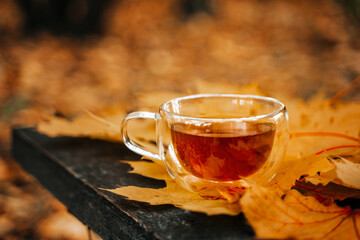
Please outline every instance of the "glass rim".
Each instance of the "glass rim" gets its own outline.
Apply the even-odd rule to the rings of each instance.
[[[172,117],[177,117],[188,120],[203,121],[253,121],[257,120],[271,117],[275,116],[281,112],[286,109],[284,104],[278,100],[274,98],[256,95],[246,94],[193,94],[195,95],[190,95],[176,98],[169,100],[162,104],[159,109],[159,112],[164,111],[168,115]],[[165,109],[165,106],[170,103],[176,101],[200,98],[210,98],[208,97],[238,98],[238,99],[243,98],[253,99],[258,100],[262,100],[274,103],[279,104],[279,107],[267,114],[258,115],[249,117],[219,118],[194,117],[182,115],[177,113],[171,112]]]

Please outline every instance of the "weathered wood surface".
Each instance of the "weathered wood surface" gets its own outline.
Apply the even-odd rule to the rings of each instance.
[[[73,138],[67,137],[51,138],[38,133],[33,129],[13,129],[13,137],[12,152],[15,159],[26,171],[32,175],[58,199],[65,204],[70,212],[104,239],[249,239],[253,239],[253,232],[242,214],[235,216],[208,216],[204,214],[183,210],[170,205],[152,206],[148,204],[129,200],[124,197],[98,189],[103,188],[107,189],[130,185],[157,188],[166,186],[163,181],[151,179],[135,174],[129,174],[130,166],[120,160],[139,160],[140,156],[131,152],[122,144],[84,138]]]

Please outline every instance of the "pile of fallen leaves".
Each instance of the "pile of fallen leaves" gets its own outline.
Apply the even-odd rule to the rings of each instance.
[[[132,172],[153,178],[165,180],[166,188],[156,189],[129,186],[106,190],[126,196],[130,199],[155,204],[172,204],[177,207],[193,211],[203,212],[210,215],[219,214],[237,215],[242,211],[259,238],[338,239],[360,239],[360,150],[359,146],[360,120],[360,103],[350,102],[331,101],[318,94],[312,100],[305,102],[297,98],[281,99],[287,107],[290,119],[290,141],[286,155],[274,179],[265,185],[254,184],[247,189],[234,187],[226,188],[202,185],[198,187],[213,190],[210,196],[184,190],[168,175],[161,162],[137,161],[127,161],[133,168]],[[38,126],[38,130],[51,136],[67,135],[74,136],[84,136],[114,141],[120,141],[118,125],[126,114],[124,106],[107,109],[95,115],[86,111],[70,120],[53,116]],[[238,87],[233,85],[215,84],[199,81],[192,93],[232,93],[266,95],[255,86]],[[137,100],[144,109],[155,111],[161,103],[186,93],[159,92],[157,93],[139,94]],[[150,142],[155,141],[153,122],[135,126],[129,130],[138,140]]]

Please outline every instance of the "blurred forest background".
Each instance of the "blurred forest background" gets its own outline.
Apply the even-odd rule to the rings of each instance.
[[[24,1],[0,0],[0,239],[87,239],[86,227],[68,213],[65,207],[56,200],[34,180],[23,172],[10,156],[11,126],[33,126],[48,114],[70,116],[78,112],[81,107],[94,111],[119,103],[136,104],[132,101],[137,92],[162,90],[181,91],[192,88],[195,81],[223,82],[238,85],[257,83],[261,89],[273,96],[282,95],[307,99],[320,90],[329,97],[349,84],[360,72],[360,0],[300,0],[296,1],[278,0],[113,0],[30,0]],[[359,91],[355,91],[355,97],[359,98]]]

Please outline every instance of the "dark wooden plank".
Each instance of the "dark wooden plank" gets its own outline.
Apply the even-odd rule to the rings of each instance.
[[[253,239],[253,231],[247,224],[243,215],[233,216],[227,216],[223,215],[213,216],[183,210],[170,205],[152,206],[148,204],[129,200],[124,197],[98,189],[103,188],[107,189],[130,185],[156,188],[165,187],[165,182],[144,177],[136,174],[129,174],[130,166],[120,160],[139,160],[141,157],[131,152],[122,144],[84,138],[72,138],[68,137],[50,138],[31,129],[14,129],[13,134],[12,152],[14,157],[26,171],[31,174],[57,198],[66,205],[70,212],[104,239]]]

